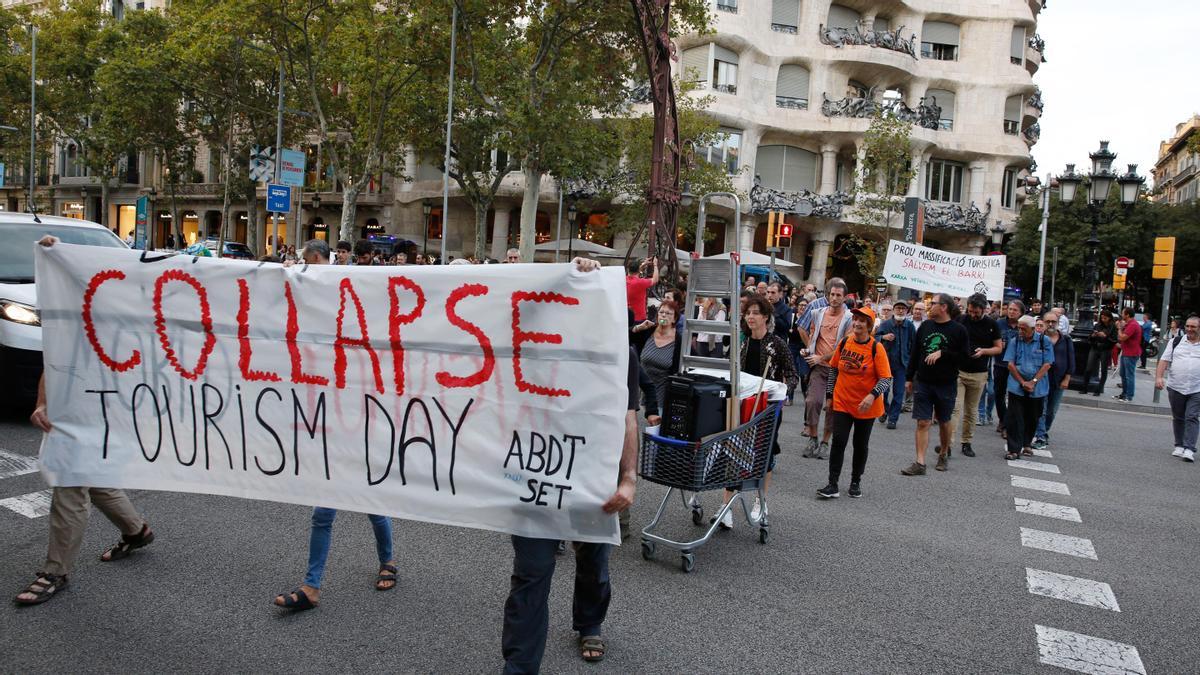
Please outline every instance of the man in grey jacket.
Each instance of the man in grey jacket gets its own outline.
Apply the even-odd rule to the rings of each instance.
[[[808,393],[805,404],[805,426],[809,441],[803,456],[821,459],[828,454],[832,428],[832,419],[827,414],[822,435],[818,440],[817,430],[822,412],[826,406],[825,388],[829,370],[828,365],[834,351],[845,335],[851,321],[851,313],[845,308],[846,283],[835,277],[828,284],[826,295],[828,306],[817,309],[811,313],[810,329],[800,333],[807,346],[801,353],[811,368]]]

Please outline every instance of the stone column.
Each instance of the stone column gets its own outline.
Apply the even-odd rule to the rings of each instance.
[[[866,149],[864,141],[860,140],[856,142],[856,165],[854,171],[854,185],[856,193],[864,191],[865,177],[865,159]]]
[[[742,214],[738,213],[736,216],[741,226],[738,230],[738,240],[731,249],[738,252],[751,251],[753,250],[755,234],[758,224],[753,214]]]
[[[507,253],[511,213],[509,204],[497,202],[494,206],[493,240],[491,250],[491,257],[500,261],[504,261]]]
[[[819,193],[823,195],[831,195],[836,191],[837,169],[837,147],[831,144],[826,144],[821,147],[821,178],[820,182]]]
[[[416,178],[416,174],[418,169],[418,159],[414,146],[406,146],[404,160],[404,175],[406,180],[399,181],[399,191],[411,191]]]
[[[813,249],[812,262],[812,266],[809,276],[809,281],[814,284],[819,288],[823,287],[826,281],[827,267],[828,258],[833,241],[822,238],[815,238],[812,242]]]
[[[925,174],[925,153],[922,151],[915,151],[912,156],[912,161],[915,167],[906,196],[911,197],[921,197],[923,193]]]
[[[969,165],[970,179],[970,183],[969,200],[973,202],[982,210],[984,201],[984,184],[986,173],[986,164],[982,162],[973,162]]]

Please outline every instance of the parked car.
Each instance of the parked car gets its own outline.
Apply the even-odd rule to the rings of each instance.
[[[27,406],[34,401],[42,368],[42,337],[34,274],[33,245],[46,234],[53,235],[65,243],[127,249],[126,244],[109,230],[96,223],[69,218],[0,211],[0,378],[5,384],[0,393],[8,404]]]
[[[218,251],[218,245],[220,242],[216,239],[206,239],[203,245],[218,257],[252,260],[256,260],[253,251],[244,243],[233,241],[225,241],[223,250]]]

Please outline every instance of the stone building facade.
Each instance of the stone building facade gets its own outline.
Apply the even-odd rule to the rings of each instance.
[[[1197,174],[1200,163],[1200,154],[1189,150],[1187,146],[1200,129],[1200,115],[1193,115],[1190,119],[1177,125],[1174,136],[1170,139],[1160,143],[1158,159],[1153,169],[1154,185],[1152,200],[1170,204],[1179,204],[1195,201],[1200,195],[1200,179]]]

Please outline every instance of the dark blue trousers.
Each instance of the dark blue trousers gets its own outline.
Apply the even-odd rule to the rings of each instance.
[[[546,644],[549,618],[548,600],[556,561],[557,540],[528,538],[513,535],[514,563],[509,596],[505,604],[502,647],[505,664],[504,673],[510,675],[538,673]],[[611,598],[611,588],[608,563],[612,548],[610,544],[575,543],[576,571],[573,607],[573,629],[583,636],[599,635]]]

